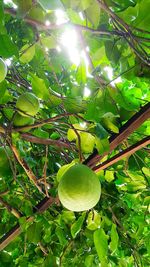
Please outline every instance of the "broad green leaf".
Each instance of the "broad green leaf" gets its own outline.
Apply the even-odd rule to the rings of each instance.
[[[27,44],[23,46],[20,51],[21,56],[20,56],[19,60],[23,63],[29,63],[33,58],[35,54],[35,45],[29,45]]]
[[[0,83],[0,97],[1,99],[4,95],[6,91],[7,87],[7,83],[4,79],[4,81]]]
[[[48,100],[50,96],[49,93],[49,91],[46,85],[44,80],[33,74],[31,74],[32,79],[31,77],[32,88],[35,95],[40,98],[44,100]]]
[[[53,254],[51,250],[46,258],[46,260],[45,260],[43,265],[41,266],[44,267],[57,267],[58,265],[56,263],[56,258]]]
[[[105,175],[105,180],[110,183],[111,182],[115,179],[114,175],[114,171],[112,171],[106,170]]]
[[[71,227],[71,234],[73,238],[75,238],[79,232],[80,232],[85,219],[86,213],[87,212],[83,212],[81,216],[77,219],[78,220],[74,222]]]
[[[116,229],[116,225],[114,224],[112,224],[111,232],[110,236],[111,235],[110,249],[112,252],[113,253],[117,250],[118,246],[118,241],[119,239],[118,234]]]
[[[94,256],[95,255],[88,255],[85,259],[85,265],[86,267],[90,267],[93,266]]]
[[[79,124],[73,124],[73,128],[75,128],[75,130],[73,129],[69,129],[67,133],[67,137],[69,141],[72,141],[77,139],[78,137],[76,131],[79,133],[80,133],[80,130],[83,131],[87,129],[83,127]]]
[[[50,0],[52,1],[46,0],[38,0],[38,3],[46,10],[54,10],[58,9],[63,8],[63,6],[60,0]]]
[[[34,223],[29,226],[27,230],[27,237],[30,242],[37,244],[41,239],[42,229],[43,227],[41,223],[39,222],[35,223]]]
[[[28,14],[29,17],[36,20],[37,22],[37,20],[43,23],[44,23],[45,19],[45,13],[41,6],[33,6],[30,10]]]
[[[87,228],[90,230],[95,230],[100,227],[101,220],[101,216],[94,210],[92,211],[90,211],[88,215],[87,222]]]
[[[95,144],[96,148],[98,151],[98,152],[100,155],[109,150],[109,142],[108,138],[104,139],[100,139],[96,137],[95,138]]]
[[[75,221],[75,215],[73,211],[65,211],[65,209],[62,213],[62,217],[63,221],[67,224],[70,224]]]
[[[91,5],[90,5],[88,9],[86,9],[86,14],[88,18],[88,20],[92,23],[95,28],[98,26],[100,19],[100,7],[97,1],[95,0],[93,0]]]
[[[80,137],[81,149],[83,153],[92,153],[93,150],[95,145],[95,138],[92,134],[84,132],[80,132]],[[79,140],[77,137],[76,142],[76,144],[79,149]]]
[[[97,253],[99,257],[100,263],[101,261],[102,266],[107,266],[107,262],[108,246],[108,237],[102,228],[99,229],[94,232],[94,243]]]
[[[62,228],[58,226],[58,228],[57,226],[55,232],[56,230],[56,234],[58,238],[61,245],[64,246],[67,244],[67,240],[65,234],[65,233]]]
[[[109,112],[107,113],[105,113],[101,119],[101,122],[104,127],[107,127],[105,128],[115,133],[119,133],[119,129],[117,125],[117,122],[116,117],[113,113]]]
[[[18,7],[17,9],[17,13],[19,18],[21,17],[25,17],[28,13],[32,7],[32,0],[23,0],[19,1],[21,0],[16,0],[16,3]]]
[[[51,49],[56,48],[57,44],[56,38],[55,40],[54,37],[50,36],[46,37],[40,38],[40,41],[43,47],[46,48]]]
[[[0,35],[0,56],[5,57],[3,58],[8,58],[14,56],[18,56],[18,51],[17,47],[8,35]]]
[[[48,132],[45,131],[40,128],[38,128],[34,130],[33,133],[35,136],[46,139],[50,137],[49,136]]]
[[[96,125],[95,132],[96,136],[101,139],[104,139],[108,137],[108,133],[100,123],[97,123]]]

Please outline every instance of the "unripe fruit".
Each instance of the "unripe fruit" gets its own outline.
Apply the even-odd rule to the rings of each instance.
[[[21,115],[17,113],[14,118],[13,124],[15,125],[13,126],[18,126],[18,127],[22,126],[31,125],[33,122],[34,124],[34,119],[30,117],[26,117],[22,116]]]
[[[36,115],[37,111],[38,113],[39,107],[39,102],[38,98],[34,95],[35,94],[29,93],[28,92],[23,94],[18,98],[16,105],[17,108],[19,113],[23,116],[32,116]]]
[[[4,61],[0,58],[0,82],[2,82],[5,78],[7,74],[7,67]]]
[[[101,192],[101,188],[99,180],[96,174],[88,167],[82,164],[76,164],[68,169],[64,174],[60,180],[60,182],[58,186],[58,194],[60,201],[63,205],[65,207],[70,210],[75,211],[81,211],[88,210],[92,208],[98,203],[100,196]]]

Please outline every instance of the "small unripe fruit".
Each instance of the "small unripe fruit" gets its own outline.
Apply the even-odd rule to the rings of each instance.
[[[34,123],[34,118],[21,116],[21,115],[17,113],[14,118],[14,121],[13,122],[14,126],[21,127],[21,126],[32,125],[30,124]]]

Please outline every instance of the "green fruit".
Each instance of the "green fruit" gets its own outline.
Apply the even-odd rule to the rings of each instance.
[[[4,148],[2,147],[0,147],[0,177],[7,177],[11,175],[12,173],[10,166],[10,165],[9,161],[8,156],[11,157],[11,153],[10,149],[6,148],[7,150],[7,154]]]
[[[0,82],[2,82],[5,78],[7,74],[7,67],[4,61],[0,58]]]
[[[88,210],[92,208],[98,203],[100,196],[101,192],[101,188],[99,180],[96,174],[88,167],[84,165],[80,164],[76,164],[68,169],[63,175],[58,186],[58,194],[60,201],[63,205],[66,208],[73,211],[81,211]]]
[[[21,115],[17,113],[14,118],[13,124],[15,125],[13,126],[19,126],[17,127],[23,126],[30,125],[34,123],[34,118],[21,116]]]
[[[19,109],[18,113],[19,112],[22,116],[32,116],[36,115],[37,111],[38,113],[39,107],[39,102],[38,98],[34,95],[35,94],[29,93],[28,92],[23,94],[18,98],[16,105],[17,109]]]

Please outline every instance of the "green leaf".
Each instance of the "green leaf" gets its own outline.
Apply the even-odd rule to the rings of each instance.
[[[8,58],[14,56],[18,56],[18,51],[17,47],[13,42],[8,35],[0,35],[0,56],[5,57],[3,58]]]
[[[43,228],[41,223],[39,222],[35,223],[31,224],[32,225],[28,227],[27,232],[27,237],[29,241],[36,244],[41,240],[42,228]]]
[[[83,153],[92,153],[95,145],[95,138],[92,134],[83,132],[80,132],[80,137],[81,149]],[[76,139],[76,144],[79,149],[79,141],[80,140]]]
[[[114,171],[112,171],[106,170],[105,175],[105,180],[110,183],[111,182],[115,179],[114,175]]]
[[[85,265],[86,267],[90,267],[93,266],[94,256],[95,255],[88,255],[85,259]]]
[[[100,139],[96,137],[95,139],[95,143],[96,149],[97,149],[99,154],[101,155],[105,152],[109,150],[109,142],[108,138],[106,139]]]
[[[87,222],[87,228],[90,230],[95,230],[100,227],[101,220],[101,216],[94,210],[92,211],[90,211],[88,215]]]
[[[57,43],[56,39],[52,36],[50,36],[46,37],[40,38],[40,41],[43,47],[44,46],[46,48],[51,49],[56,48],[57,44]]]
[[[23,0],[19,1],[21,0],[16,0],[16,3],[18,7],[17,10],[17,14],[19,18],[24,17],[25,17],[30,10],[32,6],[32,0]]]
[[[108,236],[107,236],[102,228],[99,229],[94,232],[94,243],[97,253],[99,257],[100,263],[101,261],[102,266],[107,266],[107,262],[108,246]]]
[[[49,91],[46,85],[44,80],[33,74],[31,74],[32,80],[31,78],[32,87],[34,94],[38,97],[44,100],[48,100],[50,95],[49,96]]]
[[[47,257],[46,256],[46,260],[45,260],[43,265],[41,266],[44,267],[57,267],[58,265],[56,263],[56,258],[51,251],[50,251]]]
[[[96,125],[95,132],[96,136],[101,139],[106,139],[104,138],[108,137],[108,133],[100,123],[97,123]]]
[[[62,213],[62,217],[63,221],[67,224],[70,224],[75,221],[75,215],[73,211],[65,211],[65,209]]]
[[[4,79],[4,81],[0,83],[0,98],[2,98],[5,94],[7,87],[7,83]]]
[[[86,212],[82,212],[84,213],[76,220],[78,221],[75,221],[71,227],[71,234],[74,239],[81,230],[84,220],[85,220]]]
[[[68,242],[66,238],[65,233],[62,228],[58,226],[58,228],[57,226],[55,231],[56,231],[57,238],[58,236],[59,241],[62,246],[65,246],[67,243]]]
[[[35,45],[31,45],[31,46],[27,44],[23,46],[20,51],[21,53],[21,55],[19,59],[22,63],[29,63],[33,58],[35,54]]]
[[[98,24],[99,26],[100,16],[100,7],[97,1],[95,0],[93,0],[91,5],[90,5],[88,9],[86,9],[86,14],[88,18],[88,20],[92,23],[95,28],[97,28]]]
[[[53,10],[63,8],[63,6],[60,0],[49,0],[51,1],[47,0],[38,0],[38,3],[46,10]]]
[[[114,224],[112,224],[111,232],[110,236],[111,235],[110,249],[112,252],[113,253],[117,250],[118,246],[118,241],[119,239],[118,234],[116,229],[116,225]]]

